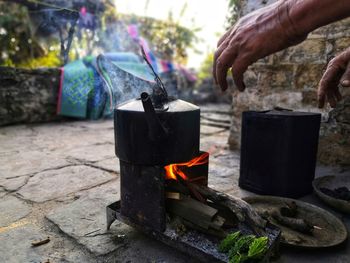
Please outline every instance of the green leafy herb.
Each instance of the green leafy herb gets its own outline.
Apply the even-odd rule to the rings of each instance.
[[[234,247],[235,244],[239,238],[241,234],[238,230],[237,232],[227,235],[225,239],[221,241],[221,242],[218,249],[221,252],[226,253],[230,251],[232,247]]]
[[[268,237],[260,237],[258,238],[253,235],[242,235],[239,231],[234,233],[230,234],[220,243],[219,247],[219,251],[224,253],[228,253],[229,263],[241,263],[252,260],[259,260],[264,257],[268,249]]]
[[[229,263],[243,263],[247,258],[247,256],[242,254],[239,254],[239,253],[233,256],[233,257],[229,259]]]
[[[233,259],[237,254],[244,255],[242,254],[247,254],[250,244],[254,241],[255,237],[254,235],[247,235],[239,238],[229,252],[229,260]],[[243,262],[245,261],[241,261],[239,262]]]
[[[251,259],[258,259],[262,258],[265,254],[268,248],[268,238],[266,237],[260,237],[255,239],[254,239],[252,243],[250,244],[248,252],[248,257]]]

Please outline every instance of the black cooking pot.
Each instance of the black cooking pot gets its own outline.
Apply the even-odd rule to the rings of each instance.
[[[114,116],[116,151],[117,156],[123,161],[140,165],[164,165],[189,161],[199,154],[200,126],[200,111],[199,107],[184,101],[176,99],[168,101],[166,105],[155,108],[150,97],[147,93],[142,93],[140,98],[131,101],[116,108]]]

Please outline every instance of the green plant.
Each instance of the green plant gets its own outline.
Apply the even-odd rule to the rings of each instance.
[[[240,231],[237,231],[237,232],[227,235],[225,239],[221,241],[220,245],[219,246],[219,251],[225,253],[229,252],[230,250],[235,244],[239,238],[241,234]]]
[[[248,252],[248,258],[253,259],[259,259],[263,257],[267,250],[268,242],[268,238],[266,237],[260,237],[255,239],[254,239],[252,243],[250,244]]]
[[[188,48],[195,49],[194,45],[197,40],[196,33],[201,29],[197,28],[193,28],[189,29],[182,26],[177,21],[176,23],[170,14],[166,21],[163,21],[148,17],[143,17],[132,15],[127,15],[119,14],[118,19],[122,20],[126,24],[137,24],[140,35],[148,40],[148,42],[152,44],[152,48],[156,55],[164,59],[178,62],[178,63],[182,64],[186,62],[188,54],[187,52]]]
[[[230,260],[234,258],[237,255],[244,255],[248,252],[250,244],[254,241],[255,237],[254,235],[247,235],[240,237],[235,243],[233,247],[230,249],[229,254],[229,258]],[[243,260],[242,262],[244,262]]]
[[[201,81],[212,76],[212,70],[214,58],[214,52],[210,52],[205,58],[203,62],[202,61],[201,66],[198,73],[198,77],[200,81]]]
[[[225,239],[223,239],[219,245],[218,250],[223,253],[228,253],[229,263],[241,263],[245,262],[249,260],[249,262],[259,260],[264,257],[268,249],[268,237],[258,237],[258,238],[253,235],[242,235],[238,230],[237,232],[227,235]]]
[[[226,19],[227,29],[231,27],[237,20],[239,16],[238,9],[239,11],[240,4],[240,0],[229,0],[228,3],[228,13],[226,17]]]

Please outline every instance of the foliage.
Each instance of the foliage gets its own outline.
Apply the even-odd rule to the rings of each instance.
[[[229,259],[229,263],[241,263],[245,262],[249,259],[249,262],[259,260],[263,258],[267,251],[268,247],[268,237],[258,237],[258,238],[253,235],[242,235],[239,231],[234,233],[230,234],[223,240],[221,242],[218,248],[219,252],[228,253]]]
[[[66,7],[77,10],[79,10],[79,5],[83,4],[87,7],[88,11],[95,6],[99,6],[98,12],[95,12],[96,24],[96,28],[87,28],[77,27],[75,32],[70,54],[70,58],[78,58],[88,55],[96,55],[102,52],[121,51],[138,51],[138,47],[131,39],[128,35],[126,25],[136,23],[139,27],[140,35],[147,39],[158,57],[180,63],[186,62],[188,54],[186,50],[190,47],[194,47],[194,44],[197,39],[195,34],[199,29],[188,29],[179,25],[179,21],[175,21],[170,14],[168,20],[164,21],[157,20],[152,18],[118,14],[116,8],[107,0],[98,0],[99,4],[91,0],[85,0],[85,2],[77,1],[67,2]],[[60,53],[55,51],[60,49],[60,45],[57,31],[53,31],[48,35],[40,37],[32,32],[32,28],[37,28],[38,19],[28,12],[27,7],[24,5],[6,2],[4,3],[0,2],[0,65],[28,67],[45,66],[54,66],[59,65]],[[125,47],[121,48],[116,43],[117,38]],[[180,16],[186,11],[186,4],[182,10]],[[64,38],[67,34],[67,27],[64,27]],[[42,0],[42,2],[49,3],[54,2],[49,0]]]
[[[15,65],[22,62],[26,59],[30,57],[38,57],[44,54],[45,52],[35,39],[32,38],[30,29],[28,21],[29,19],[28,12],[26,8],[12,3],[0,3],[0,49],[1,54],[0,59],[0,65]]]
[[[229,0],[228,3],[228,13],[226,18],[227,28],[227,29],[234,25],[238,18],[239,14],[238,12],[240,4],[240,0]]]
[[[134,15],[121,15],[120,17],[126,24],[130,24],[134,23],[139,26],[140,35],[149,40],[149,43],[152,43],[152,47],[155,52],[158,56],[168,60],[172,60],[181,63],[185,63],[187,59],[187,48],[194,48],[194,43],[198,40],[195,33],[201,30],[197,28],[189,29],[183,27],[177,22],[174,21],[172,15],[169,15],[168,21],[163,21],[148,17],[138,17]]]
[[[198,76],[199,80],[203,80],[212,76],[212,69],[213,65],[214,53],[212,52],[210,52],[205,58],[200,67],[198,72]]]
[[[253,235],[247,235],[240,237],[235,243],[233,247],[230,249],[229,253],[229,257],[230,259],[234,257],[235,255],[240,254],[247,253],[249,249],[250,244],[252,243],[255,238],[255,236]]]
[[[260,237],[255,239],[254,239],[250,246],[249,247],[248,253],[248,257],[254,259],[259,259],[263,257],[266,252],[268,243],[268,238],[266,237]]]
[[[234,246],[241,234],[240,231],[238,231],[227,235],[225,239],[221,241],[221,242],[219,246],[219,251],[225,253],[229,252],[232,247]]]
[[[18,64],[17,66],[19,67],[26,68],[33,68],[31,69],[42,67],[58,67],[61,65],[61,61],[59,57],[59,52],[57,51],[49,51],[46,55],[36,58],[32,58],[23,62]]]

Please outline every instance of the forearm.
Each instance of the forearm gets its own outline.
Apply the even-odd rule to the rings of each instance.
[[[350,0],[287,0],[289,7],[289,16],[295,30],[300,34],[307,34],[316,29],[320,27],[328,24],[342,19],[350,16]]]

